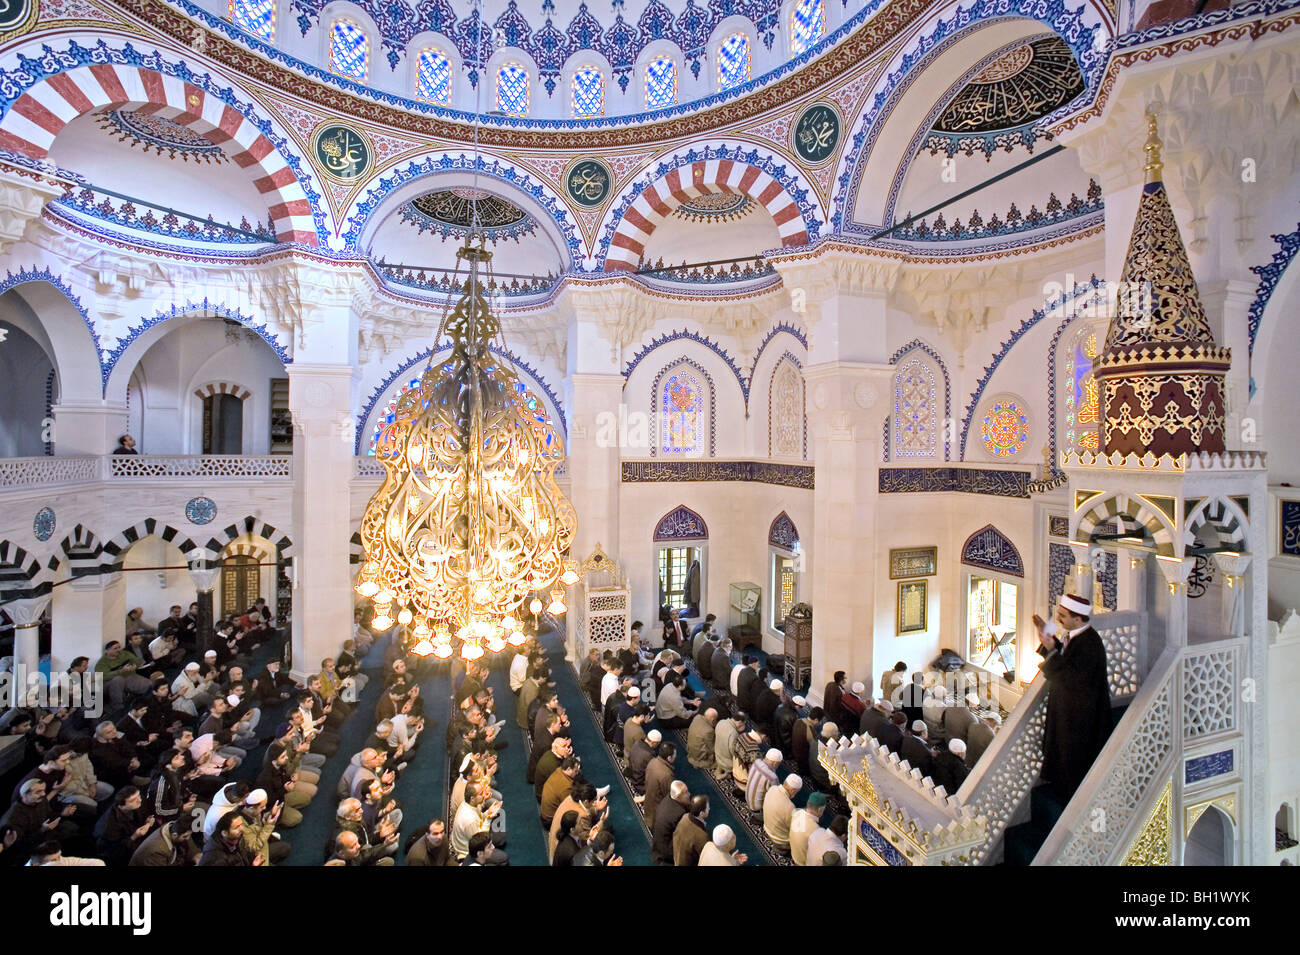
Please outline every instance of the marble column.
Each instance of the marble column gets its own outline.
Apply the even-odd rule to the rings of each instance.
[[[41,617],[52,601],[49,593],[40,596],[21,598],[4,603],[3,608],[15,625],[14,662],[16,666],[22,665],[28,673],[36,672],[39,661],[39,628]]]
[[[126,610],[125,583],[122,574],[90,574],[73,578],[53,589],[51,666],[58,671],[65,670],[76,656],[87,656],[93,665],[103,653],[103,645],[110,638],[122,636]]]
[[[196,621],[196,643],[201,653],[214,648],[214,614],[213,591],[220,573],[220,567],[200,567],[190,567],[190,574],[196,588],[196,601],[198,605],[198,613]]]

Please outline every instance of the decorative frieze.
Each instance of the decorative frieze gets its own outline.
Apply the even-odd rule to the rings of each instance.
[[[627,483],[718,482],[749,482],[770,484],[812,490],[814,486],[814,468],[810,466],[759,461],[686,460],[682,461],[625,461],[621,463],[621,482]]]
[[[905,468],[881,468],[879,472],[878,493],[956,492],[1020,498],[1028,498],[1030,494],[1030,473],[1026,471],[951,467],[909,467]]]

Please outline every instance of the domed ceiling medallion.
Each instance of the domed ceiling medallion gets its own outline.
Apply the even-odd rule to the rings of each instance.
[[[194,130],[161,116],[125,110],[108,110],[97,117],[98,125],[121,142],[163,155],[188,161],[219,163],[228,161],[221,148]]]
[[[1073,99],[1084,89],[1084,80],[1072,52],[1060,37],[1052,36],[1030,41],[1014,48],[987,66],[968,83],[948,105],[933,126],[936,131],[951,133],[970,133],[1003,130],[1039,119]]]
[[[486,191],[464,186],[428,192],[416,198],[401,209],[402,220],[413,224],[421,233],[429,231],[447,238],[462,238],[467,235],[474,218],[476,203],[478,222],[491,242],[520,237],[535,232],[536,224],[528,214],[509,201]]]
[[[677,217],[694,222],[721,222],[738,220],[753,210],[753,202],[746,196],[739,193],[714,193],[699,196],[682,203],[674,212]]]
[[[839,142],[843,125],[838,109],[828,103],[820,102],[809,106],[801,113],[791,129],[791,145],[798,156],[809,167],[820,166],[831,160]]]
[[[329,177],[341,182],[350,183],[362,178],[369,170],[371,163],[371,148],[368,139],[360,132],[350,127],[341,125],[327,125],[320,128],[312,138],[312,150],[315,159]]]
[[[609,169],[600,161],[593,159],[585,159],[574,164],[565,176],[566,189],[570,198],[581,205],[590,208],[600,205],[610,193],[613,179]]]

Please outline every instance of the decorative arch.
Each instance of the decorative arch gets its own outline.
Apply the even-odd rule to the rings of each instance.
[[[781,511],[773,520],[768,531],[768,544],[792,552],[798,550],[800,541],[798,530],[794,523],[785,511]]]
[[[604,265],[605,271],[636,270],[645,248],[645,244],[658,226],[684,202],[701,194],[742,193],[764,207],[776,223],[784,248],[802,246],[810,242],[810,223],[806,221],[797,201],[780,182],[756,166],[730,159],[714,162],[699,160],[672,169],[642,187],[630,206],[624,210],[610,241]]]
[[[68,563],[71,578],[94,575],[100,572],[99,562],[103,547],[96,536],[82,525],[77,523],[69,535],[62,540],[59,547]]]
[[[712,378],[702,365],[688,358],[681,358],[671,362],[661,370],[652,383],[650,400],[651,418],[655,428],[655,434],[650,447],[651,456],[658,456],[662,450],[664,428],[668,423],[669,409],[660,407],[660,392],[665,378],[680,369],[687,369],[703,378],[708,391],[707,407],[704,408],[703,415],[707,420],[708,434],[707,448],[709,457],[714,456],[716,445],[716,389]],[[697,427],[703,427],[703,423],[699,423]]]
[[[82,377],[89,378],[97,368],[102,373],[100,340],[88,312],[70,286],[46,267],[38,268],[22,268],[17,272],[7,271],[0,281],[0,295],[13,291],[38,318],[53,351],[52,359],[61,389],[61,397],[66,398],[75,394],[74,386],[82,383]],[[78,343],[79,333],[71,337],[51,333],[63,330],[53,327],[52,320],[57,320],[56,313],[65,305],[70,306],[88,332],[92,351],[84,348],[84,341]],[[65,323],[76,327],[69,316]]]
[[[11,600],[42,596],[50,592],[53,586],[53,574],[57,566],[57,558],[51,558],[43,567],[39,560],[20,546],[8,540],[0,540],[0,600]]]
[[[1253,361],[1256,343],[1269,302],[1292,261],[1300,251],[1300,224],[1295,231],[1285,235],[1279,234],[1271,237],[1279,246],[1278,251],[1274,252],[1270,262],[1264,265],[1252,266],[1250,271],[1260,277],[1254,300],[1248,310],[1249,353]],[[1253,374],[1250,381],[1250,391],[1253,398],[1255,390]]]
[[[289,537],[273,525],[267,523],[259,518],[249,515],[219,531],[206,542],[203,549],[207,552],[209,560],[216,560],[227,553],[246,553],[233,548],[254,546],[239,542],[239,538],[246,536],[259,537],[271,543],[280,557],[288,556],[294,544]]]
[[[173,527],[153,518],[148,518],[124,530],[103,545],[103,553],[109,556],[107,570],[114,573],[120,571],[126,554],[135,543],[150,536],[155,536],[178,547],[187,562],[202,561],[205,556],[203,549],[186,535]]]
[[[426,348],[406,359],[380,382],[371,393],[357,416],[357,432],[354,444],[354,454],[361,455],[368,441],[366,436],[367,426],[376,407],[391,386],[420,363],[428,361],[432,349]],[[556,393],[539,371],[522,358],[510,351],[493,344],[489,349],[496,355],[511,362],[517,370],[541,390],[558,415],[561,433],[568,440],[567,421],[563,405]],[[449,351],[452,344],[448,341],[437,346],[437,352]]]
[[[1219,545],[1241,553],[1249,552],[1247,533],[1249,521],[1245,513],[1236,502],[1221,496],[1207,499],[1198,504],[1186,520],[1183,540],[1186,547],[1196,546],[1198,535],[1207,527],[1212,528],[1218,538]]]
[[[653,536],[654,542],[673,541],[699,541],[708,539],[708,531],[707,524],[701,516],[684,505],[679,505],[661,518],[656,524]]]
[[[1125,494],[1108,494],[1095,497],[1084,502],[1073,538],[1075,542],[1091,545],[1095,536],[1111,521],[1118,518],[1122,524],[1126,519],[1143,528],[1154,543],[1157,556],[1175,557],[1175,536],[1172,521],[1153,506],[1149,506],[1141,497],[1131,497]]]
[[[355,573],[364,559],[364,545],[359,532],[352,533],[349,542],[349,560],[350,566]]]
[[[806,385],[802,375],[802,365],[796,357],[787,351],[776,362],[769,378],[768,393],[768,457],[792,457],[797,454],[803,459],[807,458]],[[778,441],[778,428],[782,430]],[[789,433],[789,429],[793,429],[795,434]]]
[[[104,351],[102,376],[104,396],[108,396],[110,383],[120,387],[120,391],[124,396],[127,384],[113,379],[114,371],[128,351],[150,330],[170,320],[188,316],[225,318],[235,321],[257,334],[276,354],[287,367],[293,360],[288,347],[280,342],[277,332],[273,331],[264,323],[258,323],[241,312],[239,308],[211,302],[205,297],[202,302],[176,305],[147,318],[128,329],[111,350]]]
[[[1013,543],[991,523],[971,534],[964,543],[961,550],[961,564],[999,572],[1018,577],[1024,577],[1024,565],[1020,553]]]
[[[943,423],[951,420],[951,392],[949,372],[941,355],[937,350],[921,339],[912,340],[894,352],[889,363],[896,366],[905,359],[912,360],[912,353],[919,351],[935,364],[942,377],[943,399],[943,413],[933,440],[933,454],[938,455],[938,430],[943,432],[943,461],[950,461],[950,431]],[[885,423],[886,440],[884,445],[890,457],[903,456],[925,456],[921,455],[906,455],[898,446],[895,436],[897,428],[897,419],[901,412],[899,386],[906,367],[906,361],[895,376],[893,408]],[[938,417],[937,395],[938,383],[936,378],[933,385],[934,393],[932,397],[933,409],[931,428]]]
[[[97,48],[85,48],[73,40],[65,53],[57,54],[47,48],[37,59],[24,58],[25,69],[11,76],[28,84],[0,120],[0,146],[36,159],[44,159],[57,136],[72,119],[100,109],[138,109],[175,111],[168,117],[226,149],[236,164],[253,172],[255,188],[266,198],[277,241],[316,246],[325,244],[324,212],[318,212],[320,195],[312,188],[310,166],[293,152],[287,140],[274,134],[270,122],[257,116],[254,106],[237,98],[231,88],[221,88],[210,74],[197,75],[184,63],[173,64],[157,53],[143,59],[130,45],[116,50],[101,40]]]
[[[823,223],[817,197],[787,160],[764,149],[722,144],[681,149],[638,180],[626,186],[606,216],[595,258],[597,271],[635,270],[649,236],[682,202],[704,193],[742,193],[763,205],[776,221],[783,247],[804,246],[819,236]]]
[[[200,399],[205,399],[214,395],[229,395],[242,401],[251,397],[251,392],[239,385],[228,382],[213,382],[197,388],[193,393]]]
[[[625,367],[623,374],[626,384],[636,367],[648,356],[663,345],[676,341],[693,341],[706,347],[724,361],[735,377],[741,388],[745,405],[748,409],[750,383],[735,360],[723,346],[706,335],[684,329],[673,331],[657,337],[637,351]]]
[[[794,338],[803,347],[805,355],[808,347],[807,337],[804,331],[796,326],[785,322],[779,322],[768,331],[756,349],[754,358],[749,371],[749,379],[752,381],[760,360],[767,346],[780,334],[787,334]]]

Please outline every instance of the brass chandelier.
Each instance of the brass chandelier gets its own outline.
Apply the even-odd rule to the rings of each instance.
[[[449,657],[457,640],[465,660],[524,642],[521,608],[526,600],[534,616],[543,608],[539,594],[550,593],[549,613],[565,612],[563,586],[577,581],[576,563],[565,558],[576,528],[576,513],[555,482],[555,470],[564,457],[563,442],[539,399],[525,388],[505,354],[504,341],[494,354],[492,343],[501,341],[501,324],[490,308],[483,279],[492,257],[477,230],[458,254],[469,266],[462,296],[442,320],[435,343],[450,337],[451,354],[439,362],[432,354],[419,386],[399,398],[394,421],[378,437],[374,455],[385,466],[385,480],[368,504],[359,530],[365,555],[356,586],[357,594],[374,602],[374,629],[386,631],[396,622],[409,629],[415,654]]]

